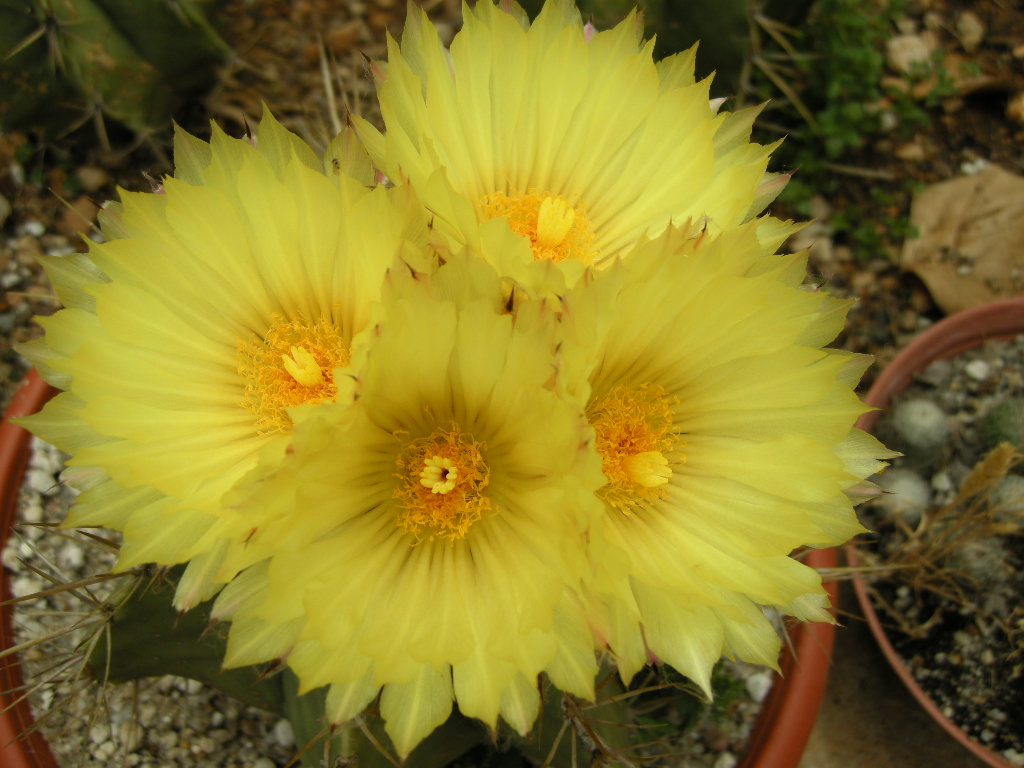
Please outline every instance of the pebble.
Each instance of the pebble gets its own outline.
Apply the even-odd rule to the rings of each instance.
[[[899,74],[908,74],[919,69],[930,68],[931,64],[931,56],[935,46],[929,43],[928,36],[915,34],[905,34],[894,36],[886,41],[886,62],[890,69]]]
[[[276,768],[274,762],[268,758],[264,757],[260,757],[251,763],[251,768]]]
[[[977,381],[982,381],[988,378],[991,371],[991,366],[986,360],[976,359],[967,363],[964,368],[965,373],[971,378]]]
[[[944,471],[940,471],[931,478],[931,488],[938,493],[945,493],[953,490],[954,486],[953,480],[948,472]]]
[[[82,567],[85,562],[85,554],[81,546],[74,542],[68,541],[60,550],[58,554],[58,561],[62,568],[68,568],[72,569]]]
[[[107,723],[102,721],[93,725],[89,730],[89,737],[92,742],[96,744],[101,744],[107,741],[110,736],[110,728]]]
[[[117,750],[117,746],[111,741],[107,741],[90,750],[91,755],[96,759],[104,762],[108,761],[113,757]]]
[[[293,727],[289,720],[283,718],[275,724],[272,732],[273,736],[277,743],[283,747],[292,747],[295,743],[295,739]]]
[[[21,235],[27,235],[31,237],[40,237],[45,233],[46,229],[42,223],[36,220],[27,220],[18,229],[18,233]]]
[[[45,470],[37,469],[30,469],[26,474],[26,479],[27,483],[31,489],[39,493],[49,496],[54,495],[59,489],[59,484],[52,473]]]
[[[985,34],[985,26],[976,14],[971,11],[966,10],[959,15],[956,21],[956,32],[965,51],[972,52],[976,50],[980,44]]]
[[[738,763],[738,758],[730,752],[724,752],[718,756],[713,765],[713,768],[734,768]]]
[[[134,720],[126,720],[120,724],[119,731],[119,735],[121,746],[124,752],[130,753],[137,749],[142,745],[144,737],[144,731],[140,723]]]
[[[772,671],[766,671],[753,674],[744,681],[746,689],[751,698],[758,702],[762,702],[770,691],[772,687],[773,675]]]

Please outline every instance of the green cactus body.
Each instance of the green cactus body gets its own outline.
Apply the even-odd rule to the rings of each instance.
[[[983,419],[981,426],[982,437],[988,447],[992,448],[1004,442],[1012,443],[1018,451],[1024,452],[1024,398],[1017,397],[1004,400],[992,407]]]
[[[0,130],[35,129],[51,136],[68,131],[97,110],[141,134],[167,126],[174,109],[186,96],[210,85],[228,49],[206,20],[204,8],[212,3],[189,0],[35,0],[31,3],[0,0],[0,118]]]

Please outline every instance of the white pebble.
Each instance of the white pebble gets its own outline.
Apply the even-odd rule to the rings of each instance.
[[[259,757],[250,764],[250,768],[276,768],[274,762],[268,758],[264,757]]]
[[[152,703],[147,702],[141,704],[139,708],[139,721],[142,726],[148,727],[153,725],[156,721],[157,709],[156,705]]]
[[[60,467],[61,462],[57,450],[51,445],[37,438],[33,440],[30,458],[29,467],[31,468],[44,470],[53,473]]]
[[[58,559],[62,567],[70,569],[77,569],[82,567],[85,562],[85,554],[80,546],[75,542],[67,542],[61,549],[58,554]]]
[[[38,523],[42,521],[44,512],[41,502],[37,496],[29,497],[28,501],[22,508],[21,513],[21,517],[24,522],[33,523]]]
[[[931,488],[938,493],[944,493],[953,490],[954,486],[953,481],[948,472],[940,471],[933,476],[931,480]]]
[[[179,737],[176,731],[169,729],[161,729],[155,733],[155,740],[164,748],[169,749],[178,745],[179,741]]]
[[[295,744],[295,738],[292,724],[286,719],[281,719],[275,725],[273,729],[273,738],[283,747],[289,747]]]
[[[52,495],[59,490],[59,485],[52,473],[48,471],[39,469],[31,469],[26,472],[26,479],[30,488],[38,493],[46,495]]]
[[[745,686],[749,695],[757,702],[762,702],[772,688],[773,682],[773,673],[769,671],[753,674],[745,680]]]
[[[44,225],[40,222],[35,220],[31,220],[23,223],[19,230],[24,234],[33,237],[39,237],[44,234],[46,230]]]
[[[104,722],[97,722],[89,729],[89,739],[95,744],[102,744],[108,740],[110,735],[110,728],[108,723]]]
[[[12,592],[15,597],[22,597],[36,593],[42,590],[42,584],[38,581],[30,577],[22,576],[14,579],[11,583],[11,588]]]
[[[964,369],[966,374],[970,377],[976,380],[981,381],[985,380],[990,374],[991,368],[989,363],[980,359],[970,361],[966,364]]]
[[[119,727],[119,736],[123,752],[131,752],[140,747],[143,741],[144,733],[142,726],[137,722],[133,720],[128,720],[121,723]]]
[[[734,768],[738,764],[738,760],[736,756],[729,752],[723,752],[718,756],[713,765],[713,768]]]
[[[1013,766],[1024,766],[1024,753],[1018,751],[1014,749],[1008,749],[1002,752],[1002,754]]]
[[[110,760],[117,751],[117,746],[111,741],[106,741],[90,750],[91,755],[99,761],[106,762]]]

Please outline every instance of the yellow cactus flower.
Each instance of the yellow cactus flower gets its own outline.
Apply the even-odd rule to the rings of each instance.
[[[489,0],[464,10],[464,24],[446,51],[423,11],[411,5],[401,44],[390,41],[387,63],[375,65],[385,133],[356,117],[356,128],[376,164],[396,183],[409,182],[437,215],[437,229],[456,244],[488,242],[481,252],[494,255],[499,270],[535,287],[539,280],[557,289],[557,271],[571,283],[588,263],[602,265],[628,251],[641,235],[658,233],[671,222],[698,221],[715,234],[757,215],[783,185],[765,172],[771,149],[748,142],[757,108],[719,115],[709,101],[709,80],[694,81],[695,48],[654,63],[652,41],[642,42],[642,26],[634,13],[613,29],[591,34],[570,0],[548,0],[532,25],[515,2],[496,5]],[[495,244],[505,236],[495,224],[505,221],[518,237],[518,248]],[[541,275],[522,264],[532,259],[559,265]]]
[[[33,432],[72,454],[66,479],[84,490],[66,522],[72,526],[102,526],[124,531],[119,567],[148,562],[171,564],[199,558],[183,582],[183,604],[193,604],[213,588],[206,577],[196,579],[228,519],[218,500],[268,450],[284,450],[296,406],[334,400],[337,395],[333,371],[348,362],[352,338],[363,326],[384,275],[420,223],[426,241],[425,213],[390,190],[372,190],[332,167],[327,173],[311,149],[267,114],[254,141],[230,139],[215,127],[209,145],[180,131],[175,140],[176,174],[163,180],[157,194],[122,192],[122,202],[105,212],[104,241],[91,243],[89,253],[63,257],[39,257],[66,308],[40,321],[47,335],[22,349],[50,383],[66,391],[26,423]]]
[[[461,712],[494,727],[499,716],[519,732],[530,730],[539,709],[537,674],[544,671],[559,688],[592,698],[596,670],[594,638],[574,593],[586,571],[584,530],[600,509],[593,492],[604,483],[579,401],[556,395],[555,324],[540,302],[509,311],[496,272],[481,259],[451,259],[429,280],[398,271],[390,276],[378,322],[356,346],[346,398],[304,412],[296,423],[288,456],[268,473],[239,486],[235,502],[253,527],[244,555],[254,563],[220,594],[212,615],[232,620],[226,659],[228,667],[284,657],[306,690],[328,684],[327,715],[336,724],[356,716],[383,689],[380,705],[388,733],[402,756],[448,717],[455,700]]]
[[[586,389],[586,410],[607,481],[598,494],[606,511],[589,536],[594,574],[587,584],[596,622],[627,681],[653,656],[671,664],[710,693],[710,669],[723,653],[774,667],[780,644],[775,630],[760,608],[768,605],[802,619],[830,620],[819,574],[789,556],[797,547],[837,545],[862,530],[845,491],[880,468],[879,460],[893,455],[853,424],[867,408],[852,391],[870,358],[823,347],[841,330],[849,303],[800,287],[806,270],[803,255],[773,255],[759,242],[753,221],[701,244],[699,231],[673,228],[639,246],[624,261],[579,283],[565,298],[564,384]]]

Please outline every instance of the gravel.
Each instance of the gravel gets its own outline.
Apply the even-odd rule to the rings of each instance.
[[[15,613],[15,634],[18,643],[80,625],[55,639],[21,653],[23,676],[30,682],[56,678],[36,688],[30,697],[33,713],[59,764],[67,768],[107,768],[112,765],[142,768],[209,767],[283,768],[295,755],[295,738],[289,721],[244,705],[196,681],[170,675],[124,684],[101,684],[85,675],[75,675],[83,656],[74,649],[90,637],[103,616],[96,612],[120,582],[114,581],[21,603]],[[75,495],[56,478],[64,463],[57,449],[34,439],[32,458],[21,493],[21,520],[3,553],[3,562],[12,572],[12,593],[22,597],[50,587],[51,581],[28,568],[69,581],[108,571],[114,562],[114,551],[72,531],[59,531],[44,524],[61,521]]]
[[[925,567],[901,571],[902,579],[871,583],[890,639],[912,675],[944,713],[971,736],[1015,765],[1024,765],[1024,660],[1021,656],[1021,640],[1024,636],[1024,566],[1023,465],[1017,464],[991,492],[990,502],[953,502],[972,470],[994,446],[986,436],[988,415],[1008,400],[1024,394],[1024,336],[1008,341],[991,341],[951,360],[940,360],[921,372],[889,411],[899,417],[880,420],[878,434],[909,452],[878,480],[893,495],[866,509],[867,525],[878,530],[878,542],[867,555],[868,562],[926,563]],[[908,425],[900,423],[900,404],[924,401],[934,404],[951,427],[944,444],[920,452],[904,432]],[[911,487],[931,489],[932,502],[916,517],[898,512],[901,494],[910,507],[920,506],[920,498],[905,490]],[[933,414],[928,417],[925,431],[935,428]],[[968,519],[979,521],[967,527],[954,527]]]

